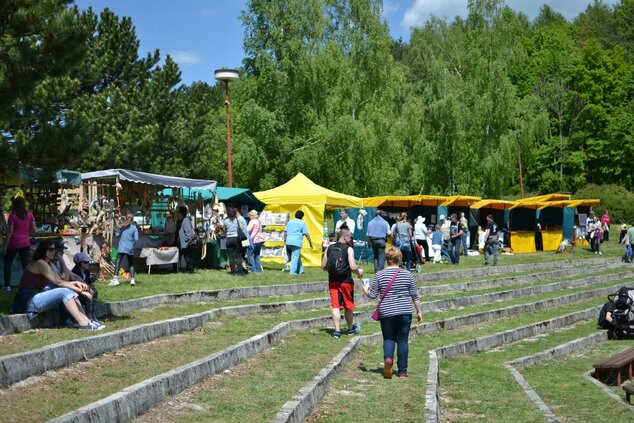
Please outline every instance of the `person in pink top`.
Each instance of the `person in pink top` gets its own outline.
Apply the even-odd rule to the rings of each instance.
[[[260,257],[261,250],[264,243],[264,239],[262,230],[262,226],[258,218],[258,213],[256,210],[252,210],[248,213],[249,221],[247,226],[247,230],[252,241],[254,247],[248,247],[247,256],[252,272],[262,272]]]
[[[601,217],[601,223],[603,227],[603,241],[609,241],[609,234],[610,230],[611,220],[608,210],[606,209],[604,214]]]
[[[36,232],[35,220],[31,212],[27,211],[24,198],[20,197],[16,197],[13,201],[12,210],[7,223],[8,227],[4,248],[4,291],[11,291],[10,283],[11,279],[11,268],[15,257],[19,254],[21,263],[23,270],[28,265],[29,261],[30,245],[30,236]]]

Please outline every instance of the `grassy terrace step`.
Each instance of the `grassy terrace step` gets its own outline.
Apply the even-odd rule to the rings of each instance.
[[[282,398],[288,391],[285,386],[278,386],[280,379],[286,382],[283,384],[304,385],[296,377],[293,371],[287,371],[287,365],[294,359],[286,355],[286,346],[278,351],[275,360],[267,360],[262,356],[249,359],[227,378],[219,377],[208,378],[201,387],[196,387],[175,398],[171,398],[167,401],[172,404],[185,397],[188,404],[196,404],[196,408],[203,411],[188,412],[188,411],[179,412],[173,420],[219,420],[224,414],[229,421],[270,421],[284,402],[276,404],[271,401],[262,402],[262,395],[259,391],[251,392],[250,385],[254,379],[266,378],[269,393],[266,398]],[[559,315],[568,308],[562,307],[561,309],[535,313],[527,313],[521,316],[500,320],[485,328],[479,326],[465,327],[452,331],[434,333],[435,340],[453,338],[447,334],[452,334],[454,339],[473,336],[474,332],[495,333],[502,326],[506,327],[529,322],[535,322]],[[315,332],[315,336],[307,336],[304,340],[305,344],[298,348],[306,354],[305,362],[310,360],[311,343],[323,342],[321,338],[327,338],[327,334]],[[361,414],[365,419],[351,418],[356,414],[348,414],[349,421],[362,421],[366,420],[377,421],[392,421],[396,416],[391,414],[384,420],[382,415]],[[241,397],[240,403],[230,410],[230,414],[226,414],[227,410],[219,410],[226,399]],[[375,333],[380,330],[378,323],[364,325],[363,333]],[[166,409],[162,405],[158,410],[150,411],[147,422]],[[374,369],[359,370],[367,373],[366,378],[379,377],[374,371]],[[595,305],[591,302],[575,303],[575,309],[584,308],[589,305]],[[372,403],[374,398],[366,398],[362,402],[364,406]],[[339,340],[330,340],[335,346],[345,341],[345,337]],[[263,417],[257,418],[251,414],[257,409]],[[348,397],[346,402],[356,402],[354,397]],[[223,385],[217,385],[216,378],[224,381]],[[220,390],[209,389],[214,386],[224,388]],[[417,421],[406,418],[403,421]],[[263,367],[267,370],[262,374]],[[335,355],[334,351],[329,357]],[[289,351],[295,350],[289,347]]]
[[[430,286],[428,285],[419,287],[419,292],[427,298],[441,297],[449,295],[459,295],[466,293],[491,292],[495,290],[505,289],[509,289],[537,284],[543,284],[547,281],[557,281],[575,279],[580,279],[603,274],[609,274],[627,271],[634,273],[634,269],[630,266],[623,266],[619,264],[611,264],[600,267],[595,266],[579,268],[565,269],[546,272],[532,273],[522,276],[515,276],[491,279],[485,279],[481,281],[470,281],[466,282],[460,281],[443,285]]]
[[[184,314],[191,314],[193,310],[192,307],[200,307],[200,310],[207,310],[218,307],[222,305],[244,304],[258,302],[258,303],[279,301],[279,298],[268,298],[264,300],[263,299],[240,301],[236,302],[232,301],[215,303],[212,308],[207,304],[192,304],[182,307],[174,306],[162,307],[156,308],[148,312],[144,312],[134,313],[131,320],[130,318],[120,319],[114,322],[108,322],[109,326],[109,331],[113,326],[129,324],[134,325],[146,318],[150,319],[147,321],[152,321],[162,313],[164,318],[167,317],[172,317],[182,312]],[[316,271],[304,278],[292,278],[287,275],[280,272],[270,272],[273,273],[278,273],[272,275],[272,279],[264,282],[264,284],[270,284],[274,279],[277,284],[281,282],[287,284],[295,283],[298,281],[305,281],[323,278],[324,273],[320,271]],[[119,296],[123,298],[129,295],[139,295],[142,290],[134,290],[125,286],[115,288],[108,288],[104,287],[102,292],[106,298],[112,293],[114,297]],[[207,279],[209,274],[215,275],[223,272],[200,272],[205,275],[206,280],[202,280],[202,275],[195,283],[201,286],[205,285],[206,289],[209,289],[209,285],[213,285],[213,288],[216,288],[216,281]],[[222,282],[228,287],[237,282],[246,286],[253,285],[253,280],[249,278],[235,278],[225,277],[228,279]],[[454,313],[462,314],[471,310],[489,308],[499,307],[499,304],[489,304],[485,306],[479,306],[466,308],[458,311],[454,311]],[[166,293],[173,291],[174,285],[171,290],[168,286],[169,281],[165,281],[165,285],[159,287],[156,291],[152,290],[152,292],[159,292],[164,288]],[[142,348],[145,346],[155,344],[153,343],[169,342],[169,338],[162,338],[162,339],[138,346]],[[293,299],[306,298],[314,298],[313,294],[309,294],[305,296],[294,296]],[[507,304],[514,303],[526,302],[527,298],[515,300]],[[292,336],[300,336],[311,331],[301,331],[296,334],[294,332]],[[369,310],[374,308],[373,304],[361,307],[361,309]],[[444,315],[451,315],[451,312],[443,312],[439,313],[434,313],[439,316]],[[180,338],[187,339],[188,334],[183,335],[178,335],[173,338]],[[327,311],[321,309],[321,312],[317,311],[317,314],[322,315],[327,314]],[[541,296],[545,298],[555,295],[555,293],[550,294],[542,294]],[[75,336],[77,331],[58,331],[61,332],[68,332]],[[368,329],[372,326],[364,325],[364,333]],[[433,315],[429,313],[426,313],[425,318],[427,319]],[[278,316],[286,320],[288,315],[282,315]],[[257,284],[263,284],[260,278],[257,279]],[[567,262],[563,261],[559,265],[568,265]],[[93,362],[93,359],[87,363],[83,363],[79,365],[85,364],[89,364]],[[3,337],[3,347],[4,345],[4,341],[9,337]],[[154,284],[154,278],[152,281],[147,284]],[[140,319],[133,323],[132,319]],[[325,285],[324,281],[317,283]],[[447,279],[446,279],[440,282],[446,283]],[[43,333],[49,331],[41,331],[40,336]],[[38,335],[37,333],[32,337],[36,338]],[[566,294],[573,291],[565,291]],[[195,331],[191,333],[193,335],[197,332]],[[184,280],[183,283],[190,283]],[[65,372],[67,370],[62,370],[61,373]],[[590,266],[590,262],[585,262]],[[469,278],[470,282],[474,278]],[[37,380],[39,378],[33,378],[33,380]],[[532,272],[525,272],[528,273],[535,273],[534,271]],[[176,290],[181,288],[179,285]],[[23,383],[27,383],[30,381],[28,380]],[[118,291],[115,291],[120,288],[123,288]],[[72,370],[74,366],[68,369]],[[583,288],[579,288],[576,290],[580,290]],[[557,295],[565,293],[557,293]],[[319,296],[319,294],[315,294],[315,296]],[[335,354],[331,353],[331,357]],[[171,277],[175,275],[168,275]],[[537,296],[530,296],[533,298]],[[203,330],[202,328],[197,331]],[[289,335],[290,340],[291,335]]]
[[[594,302],[590,301],[571,305],[546,312],[530,313],[475,326],[421,335],[410,339],[410,377],[406,379],[383,380],[381,376],[382,364],[382,348],[380,344],[360,347],[359,352],[329,386],[324,399],[307,420],[308,422],[353,421],[363,421],[357,416],[376,416],[379,421],[390,421],[401,418],[405,421],[421,421],[425,411],[425,387],[428,363],[428,351],[442,346],[499,332],[534,322],[562,315],[592,306]],[[487,371],[480,363],[471,362],[469,377],[474,378],[474,384],[483,384],[494,390],[498,386],[495,381],[490,384],[484,376]],[[530,411],[534,406],[524,395],[522,389],[517,386],[518,401],[512,401],[512,407],[519,406],[519,401]],[[594,330],[596,323],[592,321],[577,325],[574,327],[586,327],[588,331]],[[440,371],[441,387],[446,388],[446,372]],[[540,421],[541,414],[538,410],[534,413],[536,420],[529,418],[519,421]],[[511,383],[516,383],[505,368],[501,366]],[[392,398],[387,407],[381,399],[387,396]],[[461,356],[452,360],[457,361],[470,358],[470,356]],[[348,397],[342,397],[339,392],[349,392]],[[440,359],[441,366],[447,361],[452,359]],[[554,332],[555,335],[575,328]],[[442,405],[444,414],[446,405],[443,400]],[[486,409],[488,401],[480,405]],[[485,356],[491,353],[482,353],[477,356]],[[349,401],[351,396],[358,401]],[[502,414],[497,414],[497,422]],[[572,338],[581,336],[575,333]],[[500,395],[504,395],[505,391],[500,391]],[[540,336],[532,339],[544,338]]]
[[[91,402],[107,396],[133,384],[208,355],[268,330],[279,322],[280,315],[264,315],[260,316],[243,317],[223,316],[199,329],[180,335],[166,337],[147,343],[125,348],[73,365],[61,370],[49,372],[41,376],[29,378],[22,382],[0,390],[5,415],[17,417],[19,421],[41,421],[57,416]],[[312,311],[284,314],[284,320],[306,319],[322,316],[324,312]],[[46,405],[37,399],[47,396]]]
[[[634,414],[632,410],[613,400],[593,384],[584,378],[583,374],[593,369],[592,365],[633,345],[631,341],[607,341],[562,358],[553,361],[523,369],[521,373],[561,421],[608,421],[616,423],[625,423],[634,421]],[[623,389],[612,387],[613,391],[623,399]]]
[[[441,360],[441,396],[443,421],[471,421],[474,417],[481,421],[498,421],[500,415],[504,415],[507,422],[544,421],[544,417],[534,404],[519,400],[524,393],[504,366],[504,362],[555,347],[561,344],[596,332],[596,322],[592,321],[568,329],[513,344],[490,352]],[[556,415],[564,420],[593,422],[606,421],[605,416],[610,416],[609,421],[620,422],[633,421],[631,412],[608,398],[592,384],[583,379],[583,374],[592,368],[592,363],[625,348],[622,342],[605,342],[586,349],[581,353],[522,370],[523,375]]]
[[[554,277],[545,276],[542,278],[532,278],[528,281],[522,280],[517,280],[512,283],[506,283],[510,280],[502,280],[502,284],[497,285],[493,283],[489,284],[491,286],[479,287],[478,285],[472,286],[467,290],[461,291],[456,291],[448,290],[444,292],[432,295],[420,294],[428,300],[433,300],[447,298],[459,298],[467,296],[483,295],[485,294],[496,293],[525,288],[543,286],[555,283],[598,279],[597,277],[612,275],[616,275],[617,279],[634,278],[634,269],[630,269],[619,267],[601,270],[590,271],[575,275]]]
[[[454,289],[461,284],[467,284],[469,288],[480,285],[495,284],[499,284],[499,281],[508,280],[508,283],[513,283],[517,280],[524,280],[538,278],[542,275],[555,277],[559,274],[567,273],[580,274],[596,271],[606,268],[620,267],[627,268],[623,263],[612,260],[608,260],[601,263],[576,263],[573,265],[566,265],[562,262],[562,266],[554,268],[550,267],[543,269],[536,266],[521,272],[516,271],[512,272],[489,275],[457,277],[447,278],[431,281],[418,281],[418,285],[425,288],[424,294],[431,294],[448,289]]]
[[[99,396],[106,396],[105,390],[112,389],[117,390],[134,382],[137,378],[146,379],[148,371],[156,372],[175,367],[181,363],[191,361],[197,354],[188,351],[187,347],[199,350],[205,342],[213,342],[213,348],[223,348],[217,342],[230,342],[239,331],[235,327],[242,328],[243,334],[246,318],[230,319],[218,329],[213,323],[207,326],[213,328],[213,336],[206,336],[207,329],[194,331],[187,334],[170,337],[149,343],[121,350],[114,354],[107,354],[103,356],[68,368],[72,369],[79,368],[79,377],[71,371],[61,370],[61,374],[68,374],[61,378],[54,377],[56,386],[60,387],[68,385],[73,386],[77,383],[81,386],[92,378],[96,378],[103,381],[100,385]],[[40,378],[33,378],[13,387],[3,390],[3,398],[15,405],[18,409],[24,405],[22,401],[27,401],[33,389],[27,389],[28,395],[23,391],[12,392]],[[249,326],[261,328],[274,322],[276,317],[286,321],[309,313],[295,313],[282,316],[261,316],[249,319]],[[53,389],[57,394],[59,390],[61,397],[54,396],[51,404],[71,404],[70,409],[75,408],[79,405],[76,400],[68,402],[64,396],[65,389]],[[104,374],[104,368],[112,368],[112,363],[116,363],[117,375]],[[375,323],[371,325],[364,325],[364,332],[372,331],[377,332],[379,326]],[[58,408],[54,411],[45,408],[46,418],[63,411]],[[137,358],[151,356],[150,362],[144,365]],[[331,341],[327,334],[320,331],[322,338]],[[74,389],[71,391],[90,393],[89,390]],[[134,378],[128,373],[132,371],[136,373]],[[267,321],[261,326],[256,324],[261,321]],[[88,397],[87,403],[95,398]],[[103,360],[108,364],[99,365]],[[158,345],[157,349],[153,350],[153,345]],[[248,337],[249,333],[242,336]],[[202,350],[199,354],[205,354]],[[146,350],[151,347],[151,351]]]
[[[152,310],[136,312],[127,318],[108,321],[108,331],[129,328],[142,324],[156,322],[169,318],[186,316],[200,312],[218,309],[222,305],[253,304],[255,300],[216,303],[213,307],[205,304],[197,304],[185,306],[160,307]],[[13,354],[63,341],[73,339],[80,339],[87,336],[94,336],[94,334],[65,329],[34,331],[17,335],[5,336],[6,346],[1,353],[6,354]],[[584,281],[565,281],[558,285],[547,285],[543,287],[524,288],[520,290],[506,291],[493,295],[483,295],[475,297],[454,298],[450,295],[452,301],[446,302],[439,300],[432,302],[423,302],[423,310],[438,310],[452,305],[470,304],[474,305],[485,304],[489,302],[505,300],[515,297],[521,297],[523,301],[533,297],[528,294],[542,292],[555,291],[562,287],[567,287],[571,284]],[[292,308],[310,308],[319,307],[328,308],[330,300],[322,297],[319,302],[308,301],[306,305],[297,304]],[[363,296],[359,296],[360,311],[371,311],[374,307],[374,302],[368,304]],[[263,301],[272,305],[271,312],[279,310],[277,303],[270,304],[275,300],[269,298]],[[584,282],[580,287],[567,290],[567,292],[575,292],[583,288]],[[594,283],[596,287],[607,286],[608,282]],[[315,295],[307,295],[306,297],[315,298]],[[584,278],[587,282],[592,280]]]
[[[49,357],[56,357],[55,362],[59,362],[59,357],[65,357],[66,361],[53,365],[53,363],[47,364],[47,367],[35,366],[30,366],[26,368],[30,371],[25,375],[31,375],[38,374],[44,370],[53,368],[69,364],[82,357],[91,357],[126,345],[126,343],[121,344],[120,335],[113,333],[114,338],[110,341],[104,344],[87,344],[80,341],[72,341],[76,344],[62,344],[50,346],[55,349],[48,352],[41,350],[35,350],[32,352],[14,356],[8,356],[1,361],[2,378],[3,384],[10,383],[20,380],[25,377],[21,367],[16,367],[17,364],[25,361],[29,355],[32,356],[31,360],[36,359],[42,364],[49,363]],[[582,290],[582,288],[568,291],[565,293],[578,292],[580,296],[577,299],[590,296],[604,296],[616,290],[619,285],[611,285],[605,283],[603,284],[595,285],[594,288],[602,288],[602,290]],[[27,334],[20,338],[14,337],[11,347],[11,351],[15,352],[22,351],[26,351],[28,346],[33,346],[34,342],[41,343],[44,341],[36,337],[28,337]],[[543,295],[525,298],[521,301],[536,300],[550,297]],[[432,316],[426,315],[426,319],[439,319],[447,315],[441,313]],[[173,329],[166,333],[162,328],[162,332],[154,331],[151,333],[156,333],[155,337],[161,334],[166,335],[174,334]],[[153,339],[147,335],[143,335],[144,336],[134,343],[143,342]],[[498,305],[486,305],[487,309],[498,307]],[[475,309],[469,309],[466,311],[478,310],[482,311],[485,309],[481,307]],[[369,310],[365,312],[364,319],[368,318]],[[551,304],[541,308],[553,307],[555,303]],[[108,335],[96,335],[100,339]],[[70,348],[67,353],[61,353],[66,349]],[[556,299],[559,295],[552,295],[551,297]],[[489,317],[497,317],[497,314],[493,314]],[[366,309],[369,307],[362,307],[361,310]],[[296,304],[291,308],[297,308]],[[76,353],[80,354],[75,358]],[[188,324],[187,329],[191,329]]]

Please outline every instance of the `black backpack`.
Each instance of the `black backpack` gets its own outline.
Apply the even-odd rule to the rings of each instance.
[[[331,280],[342,280],[348,278],[351,272],[348,260],[348,246],[337,244],[333,244],[328,248],[327,269]]]

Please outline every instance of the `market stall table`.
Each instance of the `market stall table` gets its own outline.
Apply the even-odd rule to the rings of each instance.
[[[170,265],[175,263],[178,268],[179,258],[179,249],[176,247],[165,247],[161,248],[145,248],[141,249],[140,258],[146,258],[146,263],[148,267],[148,273],[151,273],[151,269],[152,265]]]

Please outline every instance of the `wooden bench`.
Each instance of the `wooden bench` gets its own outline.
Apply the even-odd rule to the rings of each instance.
[[[627,373],[627,379],[632,381],[632,365],[634,361],[634,347],[625,350],[593,366],[595,370],[594,377],[606,384],[610,384],[616,375],[616,386],[621,386],[623,376]]]
[[[631,404],[630,397],[633,393],[634,395],[634,385],[630,384],[626,385],[623,385],[622,388],[625,392],[626,394],[626,401]]]

